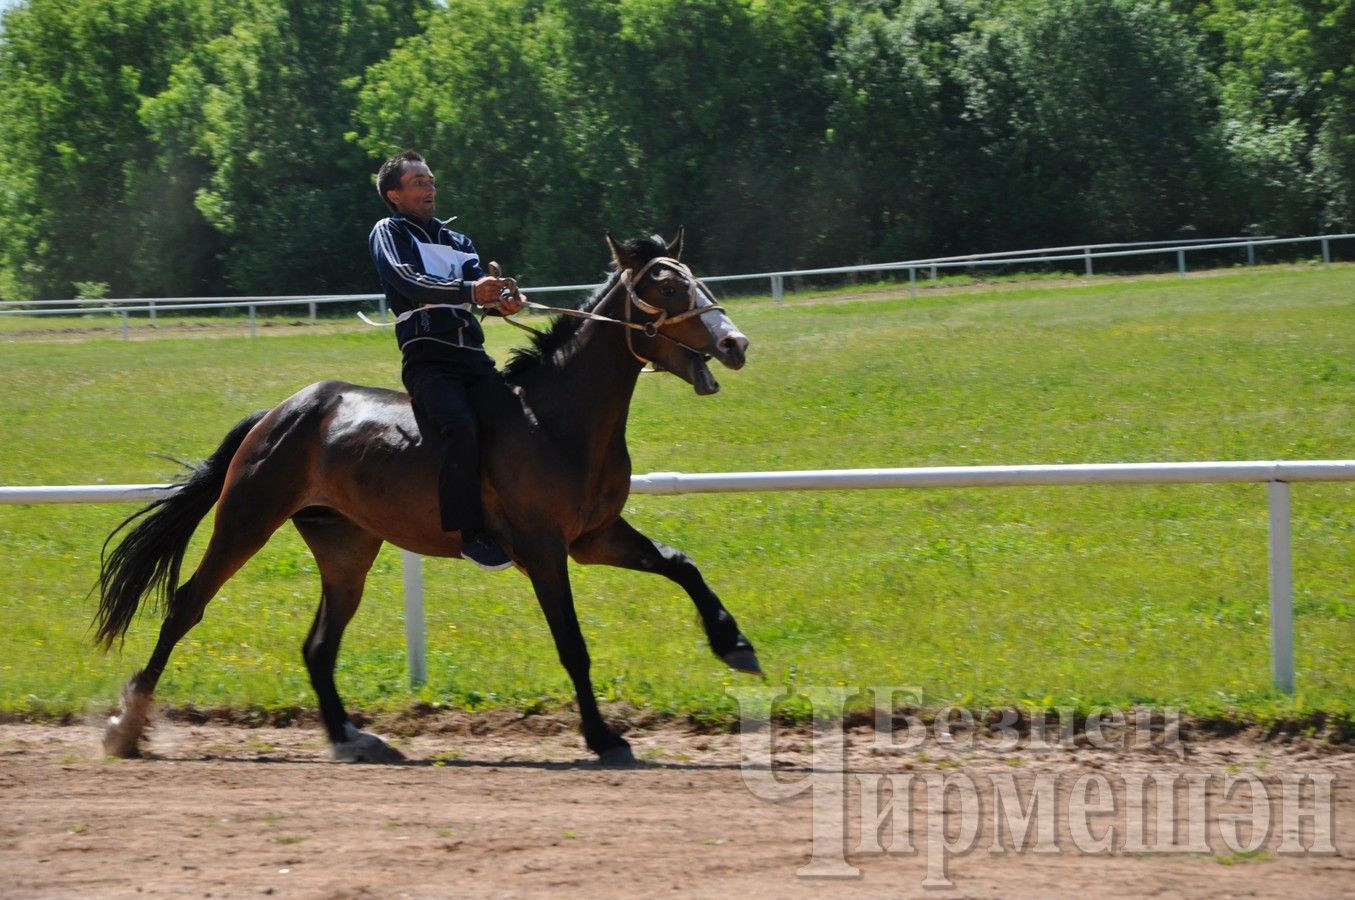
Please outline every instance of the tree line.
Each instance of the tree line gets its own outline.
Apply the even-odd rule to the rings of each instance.
[[[1355,0],[446,0],[25,0],[5,13],[0,31],[0,298],[68,297],[91,288],[128,297],[373,291],[365,235],[385,210],[372,185],[379,160],[406,146],[423,151],[440,180],[439,210],[507,268],[536,283],[593,279],[605,263],[603,229],[626,235],[688,225],[690,255],[709,273],[899,259],[1035,245],[1250,233],[1299,233],[1355,227]]]

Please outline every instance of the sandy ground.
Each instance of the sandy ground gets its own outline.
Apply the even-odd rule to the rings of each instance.
[[[896,739],[862,726],[846,732],[845,764],[800,783],[799,795],[774,803],[773,792],[793,793],[827,744],[806,729],[754,735],[745,746],[760,765],[741,766],[740,735],[704,734],[672,722],[629,730],[640,765],[603,770],[588,757],[567,714],[520,717],[506,713],[374,724],[410,757],[405,765],[381,766],[332,763],[315,727],[265,728],[158,721],[143,760],[104,759],[97,725],[0,724],[0,897],[260,896],[321,897],[736,896],[740,897],[897,896],[1003,897],[1092,896],[1322,897],[1355,895],[1355,750],[1308,741],[1191,737],[1174,747],[1005,748],[981,738],[950,746],[931,738],[901,753],[880,745]],[[997,805],[1006,784],[1031,818],[1021,851],[1004,824],[1014,805]],[[1044,835],[1037,788],[1051,783],[1054,814]],[[1285,820],[1285,780],[1299,784],[1294,821]],[[1114,794],[1079,788],[1080,776],[1101,777]],[[1249,853],[1252,821],[1261,825],[1261,848]],[[832,877],[808,877],[800,871],[812,862]],[[1332,789],[1327,802],[1312,791],[1325,779]],[[1225,798],[1228,777],[1248,782]],[[1156,791],[1164,783],[1177,789],[1166,801]],[[1270,802],[1251,806],[1253,788]],[[1192,845],[1191,820],[1204,829]]]

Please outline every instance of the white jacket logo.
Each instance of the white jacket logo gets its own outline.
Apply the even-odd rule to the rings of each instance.
[[[450,280],[458,280],[462,278],[463,267],[468,263],[478,265],[478,255],[465,253],[447,245],[425,243],[416,241],[425,272],[429,275]]]

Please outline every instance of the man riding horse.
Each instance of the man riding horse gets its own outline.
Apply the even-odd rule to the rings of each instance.
[[[496,392],[480,389],[502,378],[483,346],[484,334],[472,311],[477,307],[510,316],[525,306],[513,280],[486,275],[472,241],[434,217],[437,190],[433,174],[421,154],[408,149],[388,159],[379,170],[376,189],[393,213],[375,224],[369,237],[370,251],[391,311],[397,315],[396,336],[403,357],[401,374],[421,426],[432,426],[442,439],[443,449],[438,481],[440,519],[443,532],[462,532],[461,557],[487,570],[500,570],[511,566],[511,560],[486,529],[480,492],[480,418],[485,401]]]
[[[603,764],[627,764],[634,759],[628,743],[601,715],[591,678],[591,661],[575,607],[568,563],[611,566],[659,575],[682,587],[696,607],[711,650],[726,666],[754,674],[762,672],[752,644],[689,556],[638,531],[623,516],[632,478],[625,428],[638,376],[645,363],[672,374],[705,396],[721,389],[708,363],[742,369],[749,342],[682,259],[682,233],[669,243],[656,236],[620,242],[606,236],[613,262],[605,282],[582,308],[566,310],[498,373],[482,350],[482,335],[466,301],[494,304],[507,313],[523,302],[510,279],[485,279],[470,241],[432,218],[432,173],[407,158],[385,194],[397,212],[374,231],[375,254],[391,267],[382,278],[406,292],[391,293],[412,401],[405,393],[331,380],[318,382],[239,422],[179,487],[123,520],[104,546],[95,639],[107,647],[122,639],[146,596],[160,598],[165,616],[149,661],[124,686],[122,711],[108,722],[103,745],[110,754],[136,755],[149,719],[152,697],[176,645],[199,621],[222,585],[290,521],[316,558],[322,597],[301,649],[335,760],[385,762],[403,758],[380,737],[360,730],[347,713],[334,678],[340,642],[361,601],[367,574],[385,542],[425,556],[461,557],[477,506],[492,539],[529,580],[575,694],[584,741]],[[197,569],[181,584],[180,568],[197,524],[215,507],[213,529]],[[461,422],[448,432],[415,417],[421,403],[426,417],[452,405]],[[464,447],[446,452],[442,445],[469,435],[487,450],[478,464]],[[457,499],[433,503],[446,485]]]

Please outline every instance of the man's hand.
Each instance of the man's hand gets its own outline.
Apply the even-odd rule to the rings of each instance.
[[[499,277],[490,275],[475,281],[472,286],[472,295],[476,304],[488,309],[492,309],[505,316],[514,314],[525,308],[525,297],[520,293],[515,279]]]

